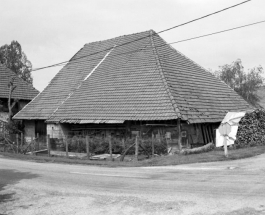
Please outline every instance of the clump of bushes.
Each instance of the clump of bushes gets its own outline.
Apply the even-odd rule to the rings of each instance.
[[[95,137],[89,139],[89,149],[92,154],[100,154],[109,153],[109,138]],[[69,152],[73,152],[86,153],[86,141],[84,137],[78,136],[74,136],[70,138],[67,138],[68,144],[68,150]],[[123,141],[121,138],[113,138],[111,139],[112,143],[112,152],[115,154],[123,154],[125,150],[129,148],[131,145],[135,143],[135,137],[131,138],[128,138]],[[139,147],[139,154],[146,154],[146,152],[151,155],[152,151],[152,139],[150,138],[142,138],[144,139],[139,139],[139,144],[143,147]],[[161,141],[154,139],[154,150],[155,154],[159,154],[159,155],[168,153],[167,152],[167,147],[165,139],[161,139]],[[128,152],[127,154],[132,155],[135,153],[135,147],[132,147]],[[65,149],[65,143],[64,145],[64,151]]]

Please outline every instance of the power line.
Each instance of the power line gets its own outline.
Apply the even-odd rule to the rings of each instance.
[[[129,51],[127,52],[123,52],[118,54],[112,55],[110,56],[113,57],[120,56],[126,54],[130,54],[138,52],[140,50],[144,50],[151,49],[155,47],[156,48],[168,45],[173,44],[184,42],[191,40],[198,39],[200,38],[209,36],[226,32],[230,31],[247,27],[254,25],[260,24],[265,22],[265,20],[261,21],[244,25],[224,30],[211,33],[198,36],[190,38],[177,41],[163,44],[164,45],[160,45],[148,48],[141,48],[134,50]],[[102,57],[100,58],[94,58],[86,60],[85,62],[88,62],[93,60],[97,60],[102,59]],[[75,63],[78,63],[83,62],[85,61],[76,61],[81,59],[80,58],[75,61],[76,62],[70,61],[71,65]],[[62,64],[55,65],[58,66],[62,66],[67,64],[69,62]],[[85,57],[87,57],[86,55]]]
[[[241,5],[250,1],[252,0],[247,0],[243,2],[237,4],[223,9],[212,13],[206,15],[190,21],[184,23],[176,26],[171,27],[167,29],[163,30],[159,32],[158,33],[158,34],[161,33],[168,31],[181,26],[194,22],[199,20],[216,14],[224,11],[235,7]]]
[[[206,15],[192,20],[181,24],[176,26],[174,26],[158,32],[157,34],[159,34],[176,28],[179,27],[183,26],[188,24],[199,20],[216,14],[227,10],[233,8],[251,1],[252,0],[247,0],[242,2],[231,6],[223,9]],[[111,48],[106,49],[96,52],[77,58],[71,60],[65,61],[47,66],[34,69],[31,70],[34,71],[35,71],[52,67],[64,65],[66,63],[90,56],[93,55],[95,55],[99,53],[111,50],[114,47],[109,47]],[[132,41],[127,42],[116,46],[116,48],[122,46],[138,41],[144,39],[148,37],[150,37],[150,35],[136,39]]]
[[[167,44],[174,44],[187,41],[196,39],[204,37],[213,35],[223,33],[225,32],[234,30],[250,26],[262,23],[264,23],[265,21],[264,19],[263,21],[261,21],[245,25],[243,25],[241,26],[228,29],[216,32],[203,35],[194,37],[191,38],[178,41],[169,43]]]

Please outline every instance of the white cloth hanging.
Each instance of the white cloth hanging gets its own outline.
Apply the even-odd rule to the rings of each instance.
[[[245,116],[246,112],[228,112],[222,122],[218,129],[216,131],[216,147],[220,147],[224,145],[224,139],[225,137],[227,141],[227,145],[232,145],[236,139],[236,137],[238,129],[239,122],[241,119],[241,118]]]

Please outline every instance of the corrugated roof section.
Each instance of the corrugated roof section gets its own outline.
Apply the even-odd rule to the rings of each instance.
[[[50,122],[73,123],[100,123],[123,122],[127,120],[166,120],[175,119],[179,117],[192,123],[201,122],[220,122],[227,111],[244,110],[252,108],[245,101],[226,85],[218,80],[205,70],[171,47],[153,31],[147,31],[141,33],[124,36],[108,40],[86,44],[56,76],[44,91],[24,109],[14,117],[20,119],[46,119]],[[97,55],[90,55],[96,51]]]

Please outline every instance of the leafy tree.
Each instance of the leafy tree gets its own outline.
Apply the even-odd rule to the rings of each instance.
[[[12,41],[10,45],[4,45],[0,47],[0,63],[4,64],[5,66],[13,71],[20,77],[29,83],[32,84],[33,80],[31,76],[32,66],[31,62],[28,60],[26,55],[22,50],[22,48],[20,44],[16,41]]]
[[[227,64],[219,67],[220,68],[219,70],[214,72],[213,74],[232,88],[248,102],[254,106],[259,106],[258,103],[260,99],[259,98],[256,93],[260,86],[264,84],[264,77],[263,79],[262,75],[264,72],[262,67],[261,66],[255,67],[251,69],[247,72],[244,71],[244,68],[240,59],[238,59],[231,64]]]

